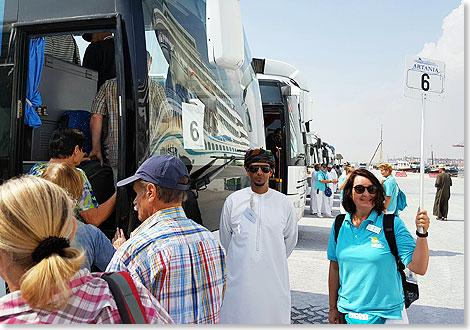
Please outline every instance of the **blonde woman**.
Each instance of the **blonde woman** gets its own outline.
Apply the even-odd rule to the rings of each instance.
[[[84,253],[70,246],[76,227],[76,221],[73,215],[75,206],[73,201],[61,187],[41,178],[29,176],[11,179],[0,186],[0,259],[0,275],[8,285],[11,292],[0,299],[0,323],[48,323],[52,324],[67,323],[122,323],[115,301],[106,281],[100,278],[100,274],[91,273],[86,269],[80,269],[84,259]],[[139,283],[135,283],[149,323],[172,323],[171,318],[150,293]]]
[[[115,248],[113,244],[118,248],[125,240],[124,235],[121,229],[122,237],[112,243],[104,234],[101,230],[94,226],[77,221],[77,228],[74,239],[71,243],[72,247],[83,248],[86,253],[86,258],[82,267],[90,269],[94,264],[99,270],[104,271],[109,263],[115,252]],[[83,192],[82,188],[84,179],[80,172],[72,165],[64,163],[56,163],[46,167],[41,177],[56,184],[65,189],[73,200],[78,204]],[[75,210],[75,215],[80,212],[76,203]]]
[[[385,191],[384,214],[395,214],[397,205],[398,186],[396,180],[392,174],[393,169],[391,165],[387,163],[388,164],[379,164],[379,168],[384,179],[382,182],[383,187]]]

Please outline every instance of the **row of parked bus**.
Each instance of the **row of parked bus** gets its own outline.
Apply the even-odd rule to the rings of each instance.
[[[49,161],[48,144],[51,133],[62,125],[65,113],[74,115],[74,111],[89,112],[98,89],[99,72],[60,58],[54,50],[45,55],[44,65],[32,65],[37,58],[32,47],[34,40],[71,35],[76,42],[82,43],[85,35],[107,33],[113,37],[115,78],[117,82],[116,107],[118,139],[116,175],[118,180],[133,174],[140,164],[151,155],[170,154],[184,158],[191,171],[191,187],[200,210],[203,225],[212,230],[218,229],[219,216],[225,198],[232,192],[249,185],[243,166],[244,153],[248,148],[264,147],[272,150],[276,159],[276,169],[269,185],[290,197],[300,220],[306,203],[308,167],[321,162],[332,163],[335,159],[334,149],[314,133],[313,110],[309,87],[305,79],[293,65],[266,58],[252,58],[242,25],[238,0],[82,0],[79,5],[69,0],[0,0],[3,7],[0,62],[0,181],[28,172],[33,163]],[[117,187],[118,200],[115,213],[108,221],[130,232],[138,225],[132,205],[134,194],[130,187]],[[156,85],[161,99],[156,109],[150,98],[155,92]],[[31,94],[40,93],[40,104],[31,104]],[[31,108],[41,121],[31,125]]]

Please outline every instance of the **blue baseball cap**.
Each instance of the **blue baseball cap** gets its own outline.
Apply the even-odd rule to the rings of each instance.
[[[153,183],[158,186],[171,189],[180,190],[188,190],[190,185],[179,184],[179,181],[185,176],[189,178],[189,174],[187,168],[179,158],[168,155],[157,155],[149,158],[141,165],[133,176],[127,178],[117,182],[117,186],[123,186],[138,180],[142,180]]]

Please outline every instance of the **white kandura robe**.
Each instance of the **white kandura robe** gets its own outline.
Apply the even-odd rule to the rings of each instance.
[[[327,172],[329,180],[338,180],[338,176],[335,170],[332,169],[330,172]],[[330,183],[329,186],[332,191],[333,195],[337,190],[338,183]]]
[[[234,193],[227,197],[222,212],[219,231],[220,241],[226,251],[226,265],[227,277],[225,294],[221,310],[220,324],[291,324],[291,300],[287,259],[296,245],[298,236],[297,221],[292,203],[286,196],[270,188],[265,194],[255,194],[249,186]],[[256,219],[254,223],[243,214],[250,206],[250,199],[252,199],[253,213]]]
[[[337,189],[337,184],[331,183],[328,184],[332,192],[332,195],[326,200],[329,202],[330,206],[330,213],[332,209],[334,202],[334,195]],[[330,180],[336,180],[338,179],[336,171],[332,169],[330,172],[327,172],[328,178]]]

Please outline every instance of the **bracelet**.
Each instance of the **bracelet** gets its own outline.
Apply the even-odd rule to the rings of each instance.
[[[421,234],[417,229],[416,231],[416,235],[421,238],[424,238],[428,237],[428,232],[424,233],[426,234]]]
[[[335,307],[334,308],[330,308],[329,311],[339,310]]]

